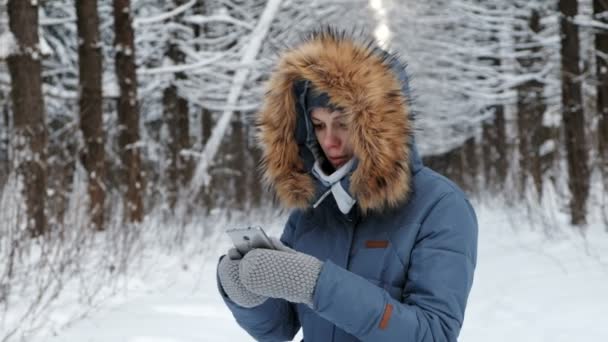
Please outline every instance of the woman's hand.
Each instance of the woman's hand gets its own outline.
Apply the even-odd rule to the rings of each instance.
[[[253,293],[246,289],[239,277],[239,267],[242,257],[240,253],[235,248],[231,248],[228,252],[220,261],[218,267],[218,274],[221,287],[229,298],[238,305],[247,308],[251,308],[262,304],[266,301],[268,297]]]
[[[295,251],[283,246],[282,250],[255,249],[246,254],[241,261],[239,267],[239,278],[246,289],[261,296],[280,298],[297,303],[304,303],[312,307],[313,299],[313,294],[323,263],[315,257]]]

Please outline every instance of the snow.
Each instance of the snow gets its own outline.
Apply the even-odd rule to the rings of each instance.
[[[9,58],[8,57],[8,56],[15,52],[16,52],[17,46],[16,40],[11,31],[5,31],[4,33],[0,34],[0,60]]]
[[[550,140],[546,141],[540,146],[539,151],[539,155],[542,156],[548,155],[548,154],[556,151],[556,145],[554,141],[553,140]]]
[[[103,96],[107,98],[118,98],[120,94],[120,89],[117,81],[115,77],[114,76],[111,80],[105,79],[104,78],[103,89]]]
[[[47,57],[53,54],[53,50],[52,49],[46,40],[44,36],[44,34],[41,28],[39,30],[39,48],[40,52],[43,56]]]
[[[550,223],[531,223],[523,211],[477,205],[480,227],[478,264],[460,341],[574,341],[604,342],[608,336],[608,325],[602,324],[608,305],[606,286],[608,282],[608,235],[600,224],[589,227],[584,238],[576,229],[560,223],[561,217]],[[216,259],[229,247],[229,239],[220,232],[205,240],[206,253],[186,259],[190,267],[183,267],[180,259],[161,255],[144,258],[144,266],[137,268],[149,270],[145,276],[130,281],[124,294],[112,299],[110,303],[80,320],[38,335],[32,342],[107,342],[111,341],[144,342],[253,341],[236,323],[218,295],[215,280]],[[59,311],[50,319],[55,322],[65,320],[76,309],[66,304],[64,315]],[[275,218],[269,229],[270,235],[278,235],[285,218]],[[200,244],[195,238],[191,244]]]
[[[608,306],[608,295],[606,286],[608,279],[608,236],[598,224],[585,240],[574,230],[566,230],[553,240],[548,239],[539,232],[533,232],[529,224],[519,227],[520,231],[508,225],[507,212],[499,216],[484,219],[481,226],[479,252],[477,273],[460,341],[486,341],[490,335],[492,341],[605,341],[608,337],[608,326],[601,323]]]
[[[18,51],[18,44],[15,36],[8,30],[0,34],[0,60],[6,59],[12,54]],[[37,48],[43,56],[50,56],[53,52],[47,41],[44,38],[42,34],[39,34],[39,44]],[[38,59],[39,55],[38,51],[34,50],[28,49],[29,53],[31,54],[34,59]]]

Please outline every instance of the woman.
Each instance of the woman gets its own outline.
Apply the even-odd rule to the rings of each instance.
[[[396,58],[368,42],[331,29],[323,29],[283,54],[269,82],[269,87],[258,120],[261,144],[264,150],[262,165],[266,180],[274,189],[281,203],[293,209],[275,249],[255,249],[242,256],[234,250],[220,260],[218,267],[219,290],[240,326],[258,341],[290,341],[302,326],[305,341],[456,341],[463,322],[466,303],[472,284],[477,252],[477,224],[474,210],[460,189],[446,178],[423,166],[414,142],[412,117],[408,105],[409,91],[404,67]]]

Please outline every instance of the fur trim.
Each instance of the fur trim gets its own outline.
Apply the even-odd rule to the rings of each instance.
[[[310,81],[315,88],[328,94],[336,106],[343,108],[348,117],[349,128],[355,156],[359,159],[359,165],[351,177],[351,194],[355,197],[362,212],[396,206],[409,197],[411,176],[409,144],[413,130],[408,104],[398,77],[390,67],[394,57],[380,50],[371,42],[359,42],[351,36],[329,29],[313,33],[307,40],[281,54],[277,67],[270,78],[264,102],[257,118],[258,138],[263,150],[263,157],[261,166],[266,184],[274,188],[279,199],[286,206],[292,208],[308,208],[314,199],[315,191],[313,178],[304,168],[294,136],[296,120],[296,100],[293,88],[294,82],[304,79]]]

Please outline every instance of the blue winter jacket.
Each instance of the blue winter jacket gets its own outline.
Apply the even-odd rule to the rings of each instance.
[[[240,307],[230,300],[220,288],[225,301],[240,326],[258,341],[290,341],[301,327],[305,341],[456,341],[462,326],[468,295],[472,285],[477,253],[477,223],[474,210],[464,194],[454,183],[423,165],[415,146],[408,98],[407,79],[401,65],[395,57],[369,44],[331,30],[314,33],[309,39],[282,55],[277,69],[273,75],[259,120],[264,157],[263,166],[266,178],[284,205],[293,208],[280,240],[296,250],[314,256],[324,262],[314,291],[312,307],[271,298],[261,305],[250,309]],[[348,214],[342,214],[331,195],[315,207],[311,206],[320,196],[318,182],[310,175],[311,158],[319,158],[311,150],[307,137],[305,108],[302,108],[302,80],[329,94],[333,102],[351,114],[357,167],[346,179],[347,190],[358,202]]]

